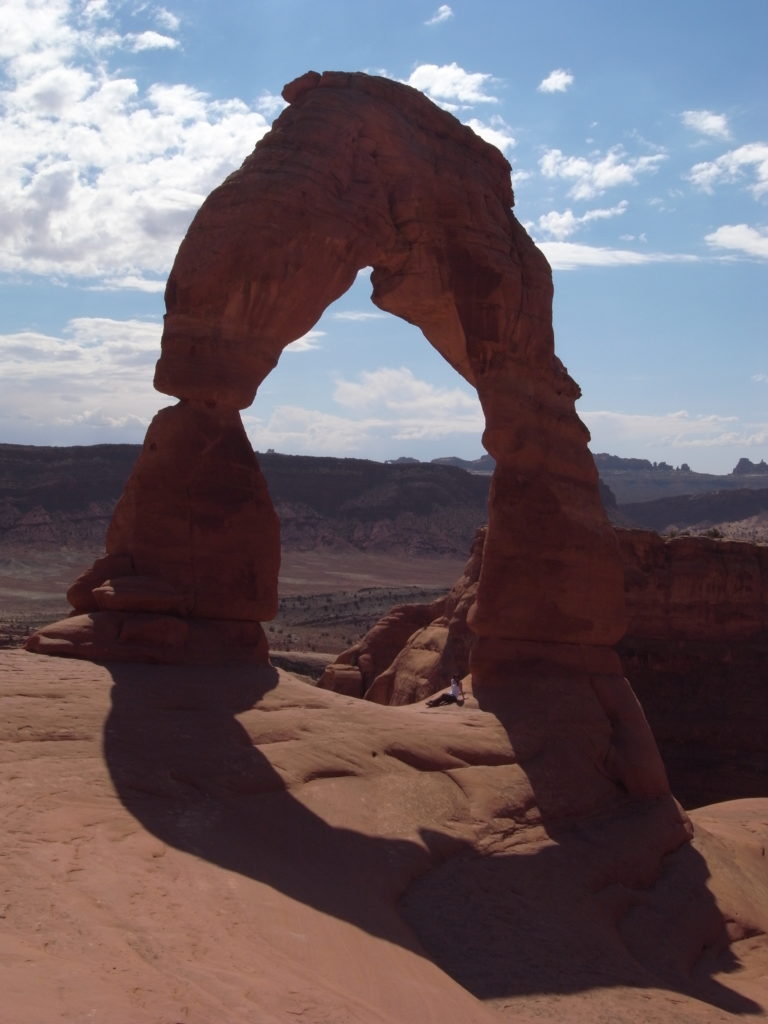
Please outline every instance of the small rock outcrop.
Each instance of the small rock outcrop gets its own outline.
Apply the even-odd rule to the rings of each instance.
[[[619,529],[616,533],[624,566],[629,628],[618,647],[624,670],[641,702],[673,776],[675,793],[689,806],[699,806],[714,800],[761,796],[768,781],[768,747],[764,728],[768,683],[768,546],[686,537],[666,539],[648,531]],[[468,675],[474,638],[466,619],[476,591],[486,530],[480,529],[463,574],[446,597],[430,605],[398,606],[325,670],[318,685],[385,704],[403,705],[422,701],[446,685],[451,674]],[[338,686],[341,671],[348,686]]]
[[[732,475],[749,475],[759,473],[768,474],[768,463],[762,458],[759,463],[754,463],[748,458],[742,457],[732,471]]]

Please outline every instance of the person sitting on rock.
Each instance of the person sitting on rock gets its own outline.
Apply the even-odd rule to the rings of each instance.
[[[464,701],[464,695],[461,683],[458,677],[454,674],[451,678],[449,691],[440,694],[427,702],[427,707],[434,707],[446,704],[454,704],[463,705]]]

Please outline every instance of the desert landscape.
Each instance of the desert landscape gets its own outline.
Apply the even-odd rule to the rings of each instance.
[[[263,1024],[296,1019],[312,1024],[521,1021],[710,1022],[768,1015],[768,675],[768,548],[762,540],[768,467],[742,462],[712,501],[687,467],[625,466],[591,454],[574,404],[581,392],[553,351],[551,268],[514,215],[509,166],[500,153],[408,85],[359,73],[309,72],[284,87],[286,108],[249,158],[205,201],[182,244],[166,290],[167,316],[155,387],[176,401],[156,414],[140,451],[30,449],[3,445],[0,683],[3,697],[2,977],[4,1010],[12,1024],[105,1021],[115,1024]],[[373,303],[412,322],[479,394],[485,418],[483,467],[304,459],[252,451],[239,417],[281,354],[365,266],[372,266]],[[453,675],[462,681],[463,702],[428,707]]]

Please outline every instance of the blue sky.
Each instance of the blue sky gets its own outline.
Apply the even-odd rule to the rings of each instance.
[[[129,0],[4,0],[0,8],[0,442],[72,445],[142,440],[149,418],[169,401],[151,388],[153,365],[158,355],[164,281],[187,225],[205,196],[247,156],[282,108],[281,87],[307,70],[361,70],[411,83],[503,150],[513,167],[517,214],[554,266],[556,350],[584,391],[577,409],[593,434],[592,449],[728,473],[740,457],[768,458],[768,59],[768,4],[763,0],[671,0],[641,4],[601,0],[459,0],[443,5],[415,0],[186,0],[162,4]],[[374,309],[365,273],[326,314],[309,335],[290,346],[243,418],[256,450],[375,458],[480,456],[482,418],[473,392],[411,326]]]

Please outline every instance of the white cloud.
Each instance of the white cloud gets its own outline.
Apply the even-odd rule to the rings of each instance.
[[[686,254],[652,253],[593,246],[565,241],[546,241],[536,243],[544,253],[553,269],[558,270],[570,270],[587,267],[631,266],[657,263],[678,262],[696,262],[698,257]]]
[[[383,368],[373,371],[362,371],[356,381],[341,378],[336,381],[333,398],[337,403],[347,408],[371,409],[377,408],[400,412],[421,413],[429,411],[431,415],[459,416],[470,411],[473,415],[479,411],[479,404],[474,393],[470,394],[459,387],[447,389],[436,388],[430,383],[417,379],[409,368]]]
[[[751,380],[757,383],[764,383],[768,384],[768,374],[764,373],[760,373],[752,375]]]
[[[686,110],[680,116],[684,125],[698,133],[712,138],[726,140],[730,138],[730,132],[726,116],[705,110]]]
[[[140,52],[145,50],[160,49],[176,49],[179,45],[178,41],[171,37],[149,30],[144,32],[136,34],[128,34],[125,39],[129,49],[133,52]]]
[[[607,151],[606,155],[595,154],[594,158],[567,156],[559,149],[549,149],[539,161],[541,173],[547,178],[553,179],[557,178],[574,182],[568,193],[570,197],[579,200],[587,200],[602,194],[608,189],[621,185],[634,185],[640,175],[656,172],[667,156],[661,153],[637,157],[628,157],[623,148],[616,146]]]
[[[152,388],[153,369],[160,352],[161,323],[149,321],[83,317],[71,320],[59,337],[31,330],[0,335],[0,377],[14,386],[6,388],[0,414],[0,430],[5,438],[14,438],[19,421],[23,421],[27,443],[87,443],[104,439],[105,427],[115,435],[108,440],[141,441],[149,420],[168,400]]]
[[[119,430],[146,431],[147,421],[137,416],[128,414],[117,416],[111,415],[102,408],[86,410],[68,417],[57,417],[54,421],[57,427],[75,427],[84,426],[95,428],[99,431],[108,430]]]
[[[153,366],[160,353],[161,323],[141,320],[116,321],[108,318],[94,318],[80,317],[69,321],[60,338],[29,330],[0,336],[0,372],[7,378],[33,380],[38,374],[51,375],[62,373],[68,377],[78,373],[87,383],[85,391],[93,393],[95,380],[101,387],[102,380],[117,372],[125,372],[128,367],[140,366],[145,375]]]
[[[487,142],[499,149],[503,153],[509,151],[516,145],[516,139],[511,133],[510,127],[501,117],[493,116],[488,124],[474,118],[465,122],[473,131]]]
[[[103,55],[114,48],[135,48],[137,38],[158,45],[159,33],[121,37],[103,26],[107,4],[91,2],[85,8],[65,0],[5,0],[0,7],[0,57],[3,61],[0,166],[0,232],[3,238],[0,273],[45,275],[58,279],[82,277],[93,287],[138,287],[154,291],[165,276],[188,223],[204,198],[250,151],[269,126],[264,116],[237,99],[218,101],[189,86],[153,84],[144,90],[135,79],[111,70]]]
[[[360,453],[380,425],[372,421],[363,422],[301,407],[284,405],[275,408],[266,420],[254,414],[257,410],[257,405],[242,417],[249,438],[256,452],[269,449],[296,454],[331,455],[339,457]]]
[[[157,23],[162,27],[170,31],[177,31],[181,23],[177,15],[163,7],[153,9],[153,15]]]
[[[692,415],[684,410],[657,415],[635,414],[601,410],[597,411],[579,411],[580,415],[594,436],[592,450],[606,450],[602,446],[609,445],[627,447],[628,442],[634,444],[637,451],[652,446],[668,449],[682,448],[753,447],[768,443],[768,423],[745,423],[732,416],[706,415]]]
[[[332,314],[333,319],[357,322],[362,322],[377,319],[383,319],[388,315],[382,312],[368,311],[356,311],[340,311]]]
[[[747,144],[724,154],[713,161],[695,164],[686,178],[706,193],[712,193],[715,185],[727,183],[737,183],[743,180],[746,172],[751,171],[755,177],[749,188],[756,199],[768,192],[768,144],[760,142]]]
[[[408,368],[382,368],[362,373],[355,380],[338,379],[332,397],[345,413],[335,414],[293,406],[282,405],[274,409],[266,420],[258,418],[258,401],[243,418],[255,449],[274,448],[278,450],[317,454],[352,455],[369,449],[378,442],[392,440],[418,442],[470,435],[479,439],[484,426],[481,408],[474,392],[458,388],[440,388],[418,379]]]
[[[570,208],[562,212],[552,211],[539,217],[537,223],[538,229],[557,241],[561,241],[571,236],[581,226],[592,221],[606,219],[621,215],[626,212],[628,205],[627,200],[623,200],[612,208],[591,210],[579,216],[575,215]]]
[[[490,73],[469,73],[454,62],[446,65],[424,64],[417,66],[407,80],[407,84],[422,91],[434,101],[450,110],[455,110],[465,106],[473,106],[479,103],[498,103],[497,98],[486,93],[485,89],[494,78]]]
[[[155,294],[163,293],[166,285],[166,277],[154,279],[129,274],[124,276],[106,277],[99,282],[88,286],[88,290],[95,291],[111,291],[134,290]]]
[[[313,351],[320,349],[319,339],[325,336],[326,332],[321,330],[312,330],[286,346],[283,351],[296,353],[297,352]]]
[[[705,240],[711,247],[737,251],[747,255],[768,258],[768,229],[756,229],[745,224],[737,225],[723,225],[711,233],[705,236]]]
[[[564,69],[555,69],[544,79],[538,85],[537,90],[544,93],[565,92],[574,81],[574,77],[572,73]]]
[[[281,95],[265,92],[260,95],[256,102],[256,106],[259,111],[267,117],[273,118],[279,115],[288,105]]]
[[[450,19],[454,16],[452,8],[446,4],[442,4],[437,9],[431,18],[424,22],[425,25],[430,26],[443,23]]]

